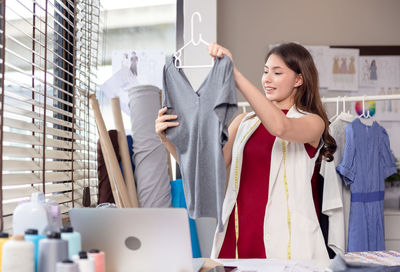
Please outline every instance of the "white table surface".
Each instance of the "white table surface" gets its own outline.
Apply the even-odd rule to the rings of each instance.
[[[237,266],[240,272],[261,272],[265,271],[272,272],[318,272],[323,272],[325,269],[318,267],[316,263],[312,261],[281,260],[267,259],[213,259],[217,262],[225,266]]]

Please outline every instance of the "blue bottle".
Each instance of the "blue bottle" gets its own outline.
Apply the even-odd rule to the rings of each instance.
[[[72,259],[72,256],[75,255],[79,254],[79,253],[81,250],[81,236],[78,232],[74,232],[73,227],[66,227],[61,229],[61,239],[69,241],[68,242],[68,247],[69,255],[69,259]]]
[[[38,230],[36,229],[27,229],[25,232],[25,237],[23,238],[27,241],[31,241],[34,245],[34,252],[35,268],[35,272],[39,271],[38,270],[38,264],[39,246],[39,241],[42,239],[46,238],[46,236],[41,234],[38,234]]]

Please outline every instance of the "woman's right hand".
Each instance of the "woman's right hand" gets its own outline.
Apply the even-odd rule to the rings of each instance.
[[[155,130],[161,141],[163,143],[168,140],[167,139],[165,134],[165,130],[170,127],[175,127],[179,125],[179,122],[172,122],[169,120],[175,120],[177,119],[177,115],[165,115],[166,111],[167,111],[167,107],[165,107],[160,109],[158,113],[158,117],[155,121]]]
[[[228,56],[231,60],[233,63],[233,58],[231,53],[229,50],[214,42],[207,46],[207,48],[209,53],[211,57],[216,58],[222,58],[224,54],[225,55]]]

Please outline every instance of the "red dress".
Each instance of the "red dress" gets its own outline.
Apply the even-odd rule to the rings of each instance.
[[[243,153],[243,160],[240,183],[240,188],[237,200],[239,224],[238,258],[266,258],[263,237],[263,230],[265,210],[268,199],[269,180],[271,157],[272,148],[276,137],[270,134],[261,123],[256,130],[251,136],[245,146]],[[235,207],[230,216],[224,241],[218,258],[235,258],[236,243],[235,224]],[[313,157],[316,153],[317,149],[308,144],[304,144],[309,155]],[[288,110],[284,110],[285,115]]]

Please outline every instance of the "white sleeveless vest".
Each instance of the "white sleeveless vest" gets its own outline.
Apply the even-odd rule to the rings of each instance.
[[[323,237],[315,210],[312,194],[311,180],[317,156],[310,158],[303,144],[288,142],[276,137],[272,150],[269,183],[268,200],[264,220],[264,244],[267,258],[282,259],[311,260],[317,260],[320,265],[324,266],[329,260]],[[217,258],[221,249],[227,228],[230,214],[234,209],[237,194],[234,186],[240,189],[240,179],[243,154],[243,150],[247,141],[261,123],[258,117],[250,118],[255,113],[249,113],[242,121],[239,127],[233,147],[231,167],[227,189],[223,204],[222,221],[224,225],[224,231],[215,233],[211,258]],[[286,115],[290,118],[298,118],[308,113],[296,111],[294,105]],[[283,177],[286,171],[286,178]]]

